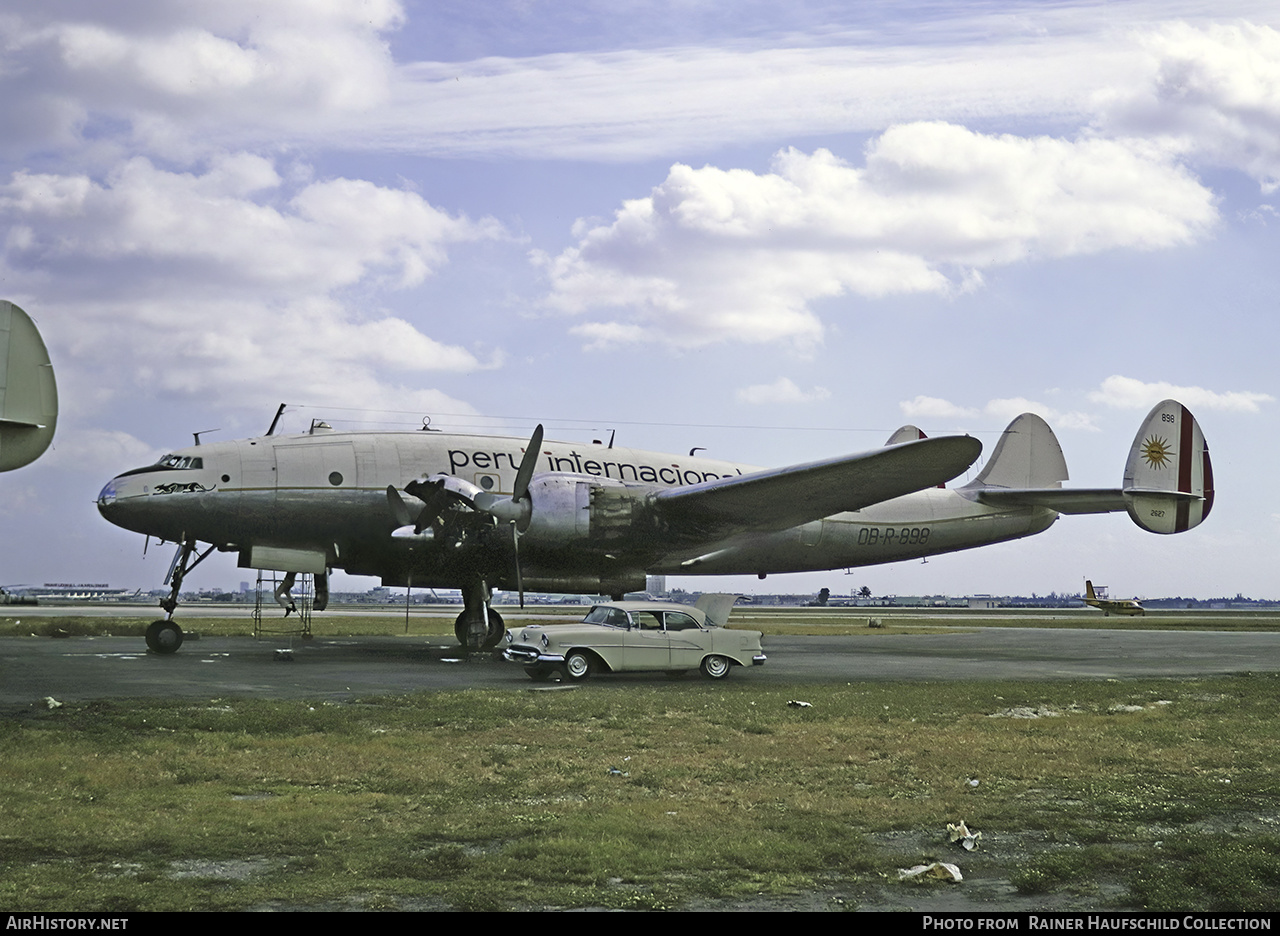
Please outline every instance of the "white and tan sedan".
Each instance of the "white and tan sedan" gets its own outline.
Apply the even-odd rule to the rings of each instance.
[[[547,679],[558,673],[567,681],[580,681],[597,672],[656,671],[675,673],[698,669],[710,679],[723,679],[734,666],[759,666],[767,659],[761,648],[761,632],[722,627],[733,601],[715,601],[726,596],[711,595],[693,606],[656,602],[620,602],[594,605],[580,623],[560,625],[529,625],[507,633],[504,659],[524,665],[526,673],[536,680]]]

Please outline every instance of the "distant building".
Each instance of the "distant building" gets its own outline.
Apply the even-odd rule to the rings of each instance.
[[[968,597],[967,602],[968,608],[976,610],[990,610],[1000,607],[1000,600],[990,595],[974,595]]]
[[[654,575],[646,577],[646,592],[651,595],[656,596],[665,596],[667,592],[665,581],[665,575]]]

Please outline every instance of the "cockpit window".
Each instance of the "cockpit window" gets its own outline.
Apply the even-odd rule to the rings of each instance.
[[[201,457],[189,456],[184,456],[169,454],[158,461],[155,467],[159,468],[180,470],[185,469],[203,469],[203,461]]]

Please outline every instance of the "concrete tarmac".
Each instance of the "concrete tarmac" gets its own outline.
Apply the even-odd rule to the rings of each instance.
[[[464,657],[452,639],[420,637],[293,638],[225,637],[188,640],[175,655],[150,654],[139,637],[0,638],[0,704],[31,704],[49,696],[62,701],[141,697],[345,699],[371,695],[474,687],[525,690],[536,687],[518,667],[487,653]],[[849,636],[765,636],[766,665],[746,670],[735,668],[728,678],[741,685],[812,684],[859,681],[1182,677],[1280,671],[1280,633],[1183,631],[1130,631],[1020,628],[979,628],[964,633]],[[651,673],[593,676],[601,684],[664,683],[673,677]],[[693,672],[682,678],[692,683],[711,685]],[[292,659],[280,659],[277,650],[292,646]]]

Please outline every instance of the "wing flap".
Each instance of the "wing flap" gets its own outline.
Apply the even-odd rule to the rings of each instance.
[[[706,531],[726,535],[736,532],[784,529],[843,512],[855,510],[944,483],[962,473],[981,455],[981,442],[968,436],[950,436],[904,443],[879,450],[661,491],[654,496],[653,504],[667,524],[682,532]]]

